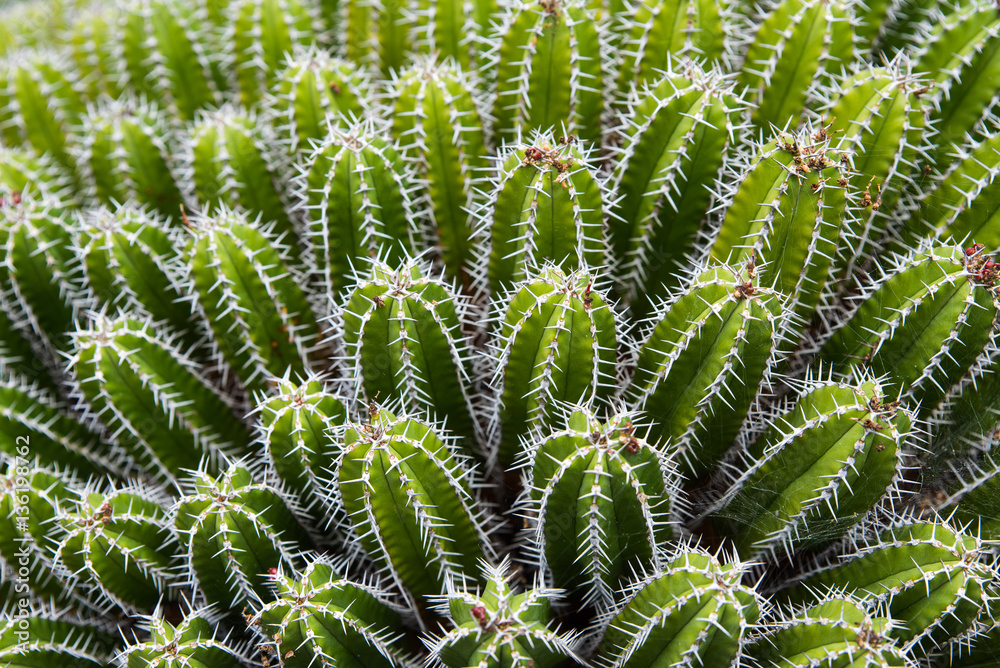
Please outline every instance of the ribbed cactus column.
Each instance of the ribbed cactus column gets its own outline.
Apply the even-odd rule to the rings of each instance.
[[[176,347],[169,334],[148,322],[122,317],[114,320],[98,319],[93,328],[75,334],[76,352],[70,363],[79,391],[89,404],[92,414],[111,430],[112,436],[153,479],[167,485],[180,477],[181,471],[201,464],[210,470],[216,470],[222,454],[240,455],[247,452],[250,439],[247,428],[236,418],[229,403],[199,371],[197,366]]]
[[[126,668],[186,668],[190,666],[202,666],[216,668],[243,668],[251,664],[247,658],[248,648],[219,637],[217,619],[209,615],[209,611],[195,610],[186,614],[180,622],[174,625],[166,621],[158,614],[148,618],[146,625],[150,635],[141,642],[136,636],[118,655],[118,663]]]
[[[795,132],[773,131],[773,138],[748,153],[742,164],[737,164],[731,172],[732,193],[725,215],[709,249],[710,259],[722,262],[744,262],[753,257],[757,265],[766,268],[766,284],[793,300],[791,310],[800,328],[808,324],[820,299],[840,237],[845,215],[849,154],[832,148],[828,127],[807,127]]]
[[[752,627],[757,623],[762,603],[755,590],[740,583],[746,567],[738,562],[726,564],[702,550],[681,546],[664,565],[638,580],[622,593],[627,599],[598,621],[605,628],[593,663],[601,668],[641,668],[645,666],[732,666],[742,654],[744,645]]]
[[[5,254],[0,264],[0,302],[19,330],[24,332],[55,377],[61,376],[62,362],[60,354],[69,350],[71,333],[76,329],[81,311],[90,305],[81,289],[81,265],[74,252],[70,232],[62,217],[66,215],[57,201],[38,197],[19,196],[0,199],[0,244]]]
[[[205,209],[209,214],[228,208],[240,208],[252,216],[260,215],[263,223],[271,223],[297,261],[300,255],[299,239],[291,218],[286,197],[289,185],[281,167],[284,156],[275,156],[276,143],[271,130],[260,122],[256,114],[227,105],[208,112],[200,112],[182,140],[183,177],[189,188],[187,195],[192,210]]]
[[[278,141],[286,147],[286,152],[295,162],[304,163],[313,149],[313,145],[326,139],[328,122],[348,126],[370,113],[373,84],[369,73],[349,61],[331,57],[328,52],[315,46],[304,48],[300,46],[296,48],[285,63],[274,87],[265,96],[262,113],[269,117]]]
[[[196,318],[195,307],[190,299],[186,298],[183,280],[185,271],[178,235],[170,232],[167,222],[142,210],[132,202],[113,209],[102,207],[87,209],[78,216],[73,227],[76,251],[82,259],[87,289],[102,308],[144,316],[163,323],[174,333],[182,346],[193,354],[207,354],[207,334]]]
[[[275,599],[272,575],[280,569],[290,570],[299,562],[302,551],[311,547],[312,543],[304,528],[297,522],[280,489],[270,484],[239,463],[234,463],[216,478],[198,470],[187,482],[188,489],[177,505],[174,514],[176,527],[186,558],[189,584],[196,586],[210,603],[217,605],[222,611],[238,615],[252,602],[259,605]]]
[[[603,421],[584,407],[570,414],[564,426],[529,444],[525,464],[525,492],[520,504],[520,515],[528,519],[524,542],[537,552],[540,568],[550,583],[601,607],[612,604],[622,582],[632,574],[662,566],[659,550],[673,537],[674,507],[679,496],[679,481],[673,460],[643,436],[631,413],[618,413]]]
[[[411,34],[414,51],[423,54],[435,54],[439,61],[450,58],[463,70],[473,73],[485,64],[484,44],[490,32],[491,22],[495,20],[499,4],[498,0],[417,0],[409,7],[416,19]]]
[[[61,610],[34,605],[24,610],[25,616],[20,618],[6,615],[0,619],[0,661],[5,666],[15,667],[70,666],[74,668],[103,668],[110,665],[115,648],[120,642],[115,635],[92,623],[83,622]]]
[[[337,446],[332,432],[345,423],[347,414],[344,400],[329,390],[319,376],[310,376],[300,381],[291,379],[289,375],[271,380],[275,387],[268,395],[261,395],[257,400],[259,417],[259,442],[265,448],[270,463],[288,491],[296,496],[297,504],[318,527],[325,522],[327,509],[323,502],[325,489],[332,481],[333,475],[329,468],[337,453]]]
[[[105,491],[93,484],[77,490],[78,498],[71,508],[64,508],[58,519],[65,534],[58,547],[58,567],[65,569],[80,581],[81,585],[95,600],[106,601],[132,611],[152,611],[160,601],[178,598],[180,591],[178,587],[181,571],[180,548],[168,510],[173,501],[166,495],[135,485]]]
[[[862,603],[850,597],[832,597],[805,609],[784,614],[769,621],[764,627],[763,634],[746,647],[746,656],[757,666],[781,666],[785,668],[805,668],[818,665],[899,668],[911,665],[913,660],[903,647],[893,639],[891,634],[901,626],[899,622],[884,616],[873,617]]]
[[[863,380],[852,384],[819,382],[806,387],[792,410],[769,420],[771,426],[741,453],[741,461],[731,469],[740,472],[715,507],[715,525],[734,542],[740,554],[781,557],[805,549],[822,547],[842,536],[888,494],[892,494],[902,471],[901,444],[910,431],[911,418],[898,402],[888,402],[883,390],[875,381]]]
[[[818,359],[836,374],[847,374],[859,368],[887,378],[886,391],[920,407],[920,415],[926,415],[943,399],[948,389],[960,380],[984,349],[995,345],[997,312],[996,289],[1000,267],[978,247],[961,248],[934,244],[921,246],[885,270],[884,275],[860,294],[853,314],[837,328],[819,352]]]
[[[203,13],[199,12],[196,3],[177,0],[118,0],[118,23],[111,36],[117,41],[116,57],[120,59],[121,86],[143,94],[150,99],[160,102],[181,118],[192,120],[198,110],[218,104],[225,82],[220,81],[218,63],[219,55],[213,49],[212,26]]]
[[[416,17],[408,11],[411,3],[406,0],[383,0],[376,4],[365,0],[340,0],[341,23],[340,27],[343,37],[341,49],[345,57],[360,65],[370,67],[380,72],[384,78],[390,78],[393,72],[399,72],[407,65],[411,49],[412,29],[416,23]]]
[[[287,242],[278,237],[274,225],[261,225],[234,211],[223,210],[213,216],[199,216],[191,219],[192,236],[187,255],[190,275],[200,308],[212,331],[214,345],[249,393],[266,390],[265,379],[269,376],[281,377],[289,372],[297,377],[304,378],[313,365],[319,334],[316,318],[307,302],[300,278],[289,267],[293,263],[287,251]]]
[[[103,442],[100,434],[90,430],[68,414],[67,407],[50,392],[21,380],[15,375],[0,377],[0,452],[12,459],[27,450],[42,466],[55,467],[69,471],[83,479],[91,477],[118,476],[125,467],[121,451]]]
[[[311,561],[297,580],[281,572],[273,577],[279,598],[259,609],[253,621],[266,641],[263,652],[281,658],[281,665],[287,668],[312,668],[318,665],[333,665],[345,668],[392,668],[409,663],[399,631],[400,613],[387,602],[384,592],[371,585],[348,580],[331,564],[324,561]]]
[[[499,168],[492,194],[480,211],[480,235],[489,237],[483,260],[488,280],[490,292],[494,295],[507,291],[549,262],[569,273],[586,266],[600,266],[607,255],[605,223],[611,198],[605,181],[599,174],[591,153],[585,149],[583,143],[571,137],[555,137],[550,133],[535,133],[531,141],[511,145],[498,159]]]
[[[633,315],[643,317],[665,290],[680,284],[689,256],[695,256],[699,233],[711,204],[720,172],[741,130],[742,101],[734,94],[732,81],[719,69],[704,70],[693,62],[685,62],[627,98],[616,132],[620,135],[620,150],[611,181],[611,192],[617,194],[609,227],[613,253],[609,260],[621,293],[630,299]]]
[[[930,120],[938,132],[937,143],[939,147],[933,158],[937,164],[945,163],[951,151],[976,129],[982,119],[994,117],[1000,107],[1000,98],[993,82],[1000,72],[1000,24],[995,5],[985,0],[973,0],[960,2],[946,2],[933,6],[927,18],[917,31],[920,36],[914,55],[918,71],[930,73],[937,86]]]
[[[43,197],[61,201],[68,209],[76,203],[71,187],[71,182],[66,176],[61,167],[46,155],[38,155],[31,147],[11,148],[0,146],[0,193],[5,197],[9,197],[16,193],[33,197],[39,195]]]
[[[853,203],[857,213],[848,219],[831,273],[832,278],[841,282],[840,289],[842,293],[863,282],[866,272],[862,271],[874,250],[884,242],[889,217],[904,217],[899,195],[916,187],[911,171],[923,158],[927,131],[925,98],[928,81],[914,74],[908,57],[902,54],[882,68],[864,68],[837,84],[831,91],[832,103],[826,114],[830,123],[828,132],[839,139],[838,146],[850,152],[854,191],[862,190],[861,200]]]
[[[59,166],[70,181],[74,192],[79,194],[81,185],[75,162],[70,150],[72,138],[69,129],[85,111],[82,86],[73,74],[75,69],[71,60],[64,54],[51,51],[20,51],[8,55],[0,70],[0,134],[8,146],[16,147],[24,143],[30,144],[39,154],[46,154]]]
[[[21,600],[30,592],[42,600],[48,600],[58,607],[84,611],[94,610],[102,607],[92,598],[88,598],[85,591],[74,587],[77,583],[63,571],[56,570],[55,565],[59,543],[65,535],[57,520],[61,506],[71,507],[73,499],[72,485],[80,483],[68,472],[56,469],[47,470],[31,459],[10,460],[4,465],[0,479],[0,566],[8,573],[14,574],[15,592]]]
[[[1000,122],[992,121],[989,125],[989,135],[981,140],[970,140],[957,147],[959,158],[949,166],[942,178],[925,186],[916,196],[912,214],[904,221],[898,234],[899,239],[892,247],[904,251],[918,243],[922,237],[933,235],[943,241],[952,243],[971,242],[983,244],[987,253],[1000,252],[1000,208],[988,205],[1000,196]]]
[[[507,304],[504,312],[497,315],[490,345],[496,356],[490,382],[500,401],[489,426],[489,442],[497,449],[496,456],[501,466],[506,467],[518,459],[520,439],[530,437],[533,431],[552,425],[559,411],[559,403],[600,403],[610,396],[617,381],[618,370],[617,351],[619,326],[616,315],[606,298],[594,285],[596,274],[584,269],[570,273],[549,266],[519,284],[504,300],[495,302],[494,309],[498,311],[501,304]]]
[[[117,7],[108,3],[101,3],[77,9],[69,29],[68,40],[70,51],[79,71],[89,73],[85,86],[87,99],[96,99],[103,94],[116,99],[124,90],[117,58],[114,34],[117,24]]]
[[[316,4],[302,0],[231,0],[228,7],[231,35],[231,46],[235,56],[234,61],[243,107],[253,108],[269,90],[273,90],[278,84],[278,75],[296,46],[308,46],[315,43],[322,24],[319,19]]]
[[[756,27],[756,33],[746,39],[749,43],[739,76],[739,83],[748,88],[748,97],[756,106],[752,118],[753,125],[763,130],[771,126],[791,131],[797,126],[807,105],[818,98],[819,90],[851,63],[854,54],[851,14],[845,3],[839,0],[771,0],[766,6],[768,14]]]
[[[480,592],[470,591],[450,581],[447,593],[439,597],[439,609],[452,620],[453,626],[440,636],[425,637],[424,641],[431,653],[431,665],[452,668],[478,666],[482,668],[553,668],[571,659],[580,660],[576,653],[579,644],[577,636],[571,632],[561,632],[552,626],[551,606],[559,597],[560,591],[536,586],[519,594],[512,585],[513,575],[510,563],[506,560],[496,567],[483,564],[482,569],[486,585]]]
[[[313,275],[315,287],[323,294],[335,295],[354,285],[352,273],[364,259],[377,256],[393,266],[414,252],[418,237],[412,209],[411,190],[415,187],[411,173],[403,163],[396,147],[371,121],[365,121],[344,130],[331,126],[326,139],[311,155],[303,173],[296,183],[296,200],[309,218],[307,232],[313,255]]]
[[[87,196],[94,201],[109,205],[133,199],[136,203],[169,218],[180,220],[182,199],[170,152],[174,137],[174,131],[165,115],[155,106],[140,98],[124,97],[116,100],[106,100],[89,109],[76,132],[79,136],[76,156],[87,183]]]
[[[889,616],[900,622],[889,634],[900,641],[915,656],[921,656],[966,631],[983,609],[989,594],[984,588],[997,576],[994,568],[978,558],[983,546],[975,536],[954,530],[942,522],[901,522],[877,536],[863,541],[856,553],[846,555],[828,568],[809,576],[793,589],[778,595],[794,603],[810,602],[829,589],[883,604]]]
[[[369,422],[349,425],[343,437],[343,451],[336,463],[336,484],[333,494],[336,505],[345,512],[350,545],[367,553],[402,592],[420,598],[443,593],[446,580],[475,578],[479,561],[493,556],[482,516],[483,508],[472,491],[476,481],[469,460],[438,435],[430,425],[377,408],[373,404],[369,411]],[[410,601],[423,608],[427,601],[414,601]]]
[[[769,280],[757,277],[760,270],[750,263],[739,271],[721,266],[703,270],[678,292],[675,299],[656,312],[642,329],[634,374],[625,394],[629,403],[652,419],[646,438],[676,452],[682,471],[690,480],[697,480],[712,470],[735,439],[759,393],[769,393],[772,374],[789,347],[784,339],[787,322],[787,299],[771,289],[759,287]]]
[[[393,117],[392,132],[398,142],[402,156],[413,168],[422,196],[414,205],[425,212],[426,224],[433,233],[434,240],[449,275],[467,280],[473,258],[474,241],[472,212],[478,204],[476,185],[490,165],[484,142],[484,126],[471,77],[449,61],[441,64],[428,55],[397,77],[390,93]]]
[[[497,142],[513,141],[520,131],[556,129],[579,137],[590,145],[601,144],[601,117],[607,110],[606,92],[612,83],[602,64],[606,61],[606,25],[596,20],[596,12],[583,0],[519,0],[507,6],[492,52],[496,79],[493,94],[494,129]]]
[[[342,339],[349,367],[347,375],[359,400],[393,402],[415,415],[426,413],[437,417],[448,430],[462,439],[463,449],[470,454],[476,451],[479,426],[476,422],[477,402],[473,379],[472,355],[464,335],[475,326],[468,301],[429,266],[418,260],[408,260],[396,266],[375,262],[368,271],[359,274],[359,285],[337,315],[342,331]]]
[[[713,67],[724,59],[729,41],[733,38],[733,25],[726,6],[703,0],[639,0],[628,10],[615,14],[613,28],[624,34],[622,61],[618,68],[617,99],[622,100],[626,98],[633,83],[640,91],[645,84],[653,85],[662,75],[663,71],[677,70],[680,63],[686,65],[693,59]]]

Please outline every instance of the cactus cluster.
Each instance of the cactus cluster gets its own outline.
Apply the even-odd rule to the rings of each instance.
[[[0,6],[0,667],[411,668],[983,668],[1000,666],[1000,51],[1000,14],[987,0],[29,0]]]

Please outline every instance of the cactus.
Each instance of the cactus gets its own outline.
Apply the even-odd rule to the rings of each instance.
[[[498,315],[491,345],[496,354],[491,384],[500,400],[489,427],[489,439],[496,447],[496,458],[505,468],[518,459],[519,439],[529,435],[530,431],[551,425],[557,413],[558,402],[579,403],[607,400],[618,372],[616,359],[617,335],[620,328],[616,315],[602,293],[595,286],[596,275],[584,269],[568,274],[554,267],[547,267],[537,274],[531,275],[511,292],[506,311]]]
[[[288,569],[299,562],[301,552],[313,544],[305,530],[297,521],[280,488],[266,481],[260,482],[254,472],[236,462],[215,478],[199,470],[186,483],[186,493],[179,499],[174,515],[175,526],[183,550],[186,554],[187,578],[198,583],[207,600],[225,612],[240,613],[252,601],[265,603],[274,599],[273,579],[279,568]]]
[[[342,321],[342,338],[350,368],[350,377],[356,379],[354,395],[372,401],[396,401],[415,414],[426,411],[441,420],[444,426],[462,439],[466,452],[475,453],[479,426],[475,418],[477,403],[472,388],[473,371],[469,352],[463,341],[463,331],[471,327],[469,306],[448,284],[432,275],[430,267],[412,259],[397,266],[374,262],[348,300],[339,316]]]
[[[606,55],[607,28],[583,0],[519,0],[508,5],[490,54],[496,79],[492,93],[493,101],[494,130],[499,141],[512,141],[518,136],[517,128],[527,131],[564,127],[564,134],[577,136],[589,144],[601,144],[601,118],[607,111],[606,92],[611,86],[612,78],[602,65],[612,61]]]
[[[629,414],[613,415],[604,423],[586,408],[571,412],[564,427],[531,444],[526,456],[525,491],[520,511],[527,521],[525,544],[538,552],[540,571],[551,573],[551,583],[570,592],[582,590],[584,600],[609,605],[626,574],[660,566],[659,547],[672,537],[678,481],[673,461],[636,434],[640,428]]]
[[[882,386],[871,380],[861,379],[855,383],[811,382],[804,387],[792,411],[773,418],[771,427],[741,453],[743,474],[732,482],[716,505],[715,516],[721,529],[732,539],[741,554],[777,554],[824,546],[841,536],[862,519],[867,512],[893,491],[902,473],[902,442],[909,433],[912,419],[898,401],[888,401]]]
[[[572,633],[562,633],[550,627],[551,601],[559,591],[536,586],[522,593],[516,593],[511,584],[510,563],[504,560],[498,567],[483,566],[483,579],[487,582],[480,593],[468,591],[449,581],[447,593],[439,597],[440,611],[448,615],[455,626],[440,636],[425,638],[434,665],[458,668],[468,666],[526,668],[551,668],[575,656],[576,639]]]
[[[687,255],[695,256],[699,230],[712,201],[711,190],[742,127],[739,117],[743,108],[741,100],[733,94],[732,84],[719,68],[704,70],[692,62],[687,62],[629,96],[620,121],[621,151],[612,180],[611,191],[620,195],[612,211],[618,220],[610,226],[614,273],[623,293],[631,300],[631,311],[640,319],[665,291],[681,282]]]
[[[399,141],[402,158],[412,165],[426,197],[415,205],[429,213],[427,226],[434,230],[444,264],[450,276],[466,279],[472,260],[472,210],[478,202],[474,184],[488,165],[485,152],[484,126],[473,91],[470,77],[449,62],[439,65],[428,56],[400,74],[391,93],[393,104],[393,136]]]
[[[479,560],[493,556],[481,514],[475,503],[473,472],[467,459],[438,435],[430,425],[404,416],[398,417],[371,404],[368,423],[348,425],[343,436],[343,451],[335,463],[336,479],[332,499],[348,520],[349,542],[364,550],[399,588],[414,599],[440,594],[448,581],[475,576]]]
[[[598,622],[602,634],[595,661],[600,668],[624,668],[651,665],[734,665],[742,653],[745,639],[760,617],[762,602],[756,591],[739,583],[747,568],[740,563],[724,564],[704,551],[688,547],[682,547],[660,567],[638,580],[624,592],[626,600]]]
[[[970,668],[997,664],[1000,419],[1000,281],[998,15],[984,0],[139,0],[0,0],[0,665],[25,666],[304,666],[496,668],[839,667]]]
[[[261,608],[253,623],[260,623],[260,631],[264,637],[274,641],[271,653],[282,658],[282,664],[288,668],[306,668],[313,665],[327,663],[348,668],[389,668],[409,664],[406,653],[399,648],[400,638],[396,630],[400,616],[381,591],[369,584],[353,582],[340,576],[334,565],[321,561],[314,561],[307,566],[299,580],[280,573],[274,578],[279,598]]]

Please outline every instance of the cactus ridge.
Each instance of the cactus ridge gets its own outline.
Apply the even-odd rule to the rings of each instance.
[[[526,560],[533,561],[555,584],[572,591],[572,585],[583,589],[583,604],[609,605],[615,598],[619,581],[625,574],[661,565],[660,548],[675,531],[684,501],[679,493],[679,477],[673,460],[645,438],[636,435],[644,430],[637,412],[619,412],[602,421],[586,407],[566,407],[566,427],[549,433],[542,439],[526,444],[521,465],[524,469],[525,489],[515,508],[526,524],[520,544]]]

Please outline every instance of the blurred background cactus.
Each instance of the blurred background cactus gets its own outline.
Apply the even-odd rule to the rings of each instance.
[[[0,667],[517,668],[997,668],[1000,659],[1000,13],[988,0],[38,0],[0,3]]]

